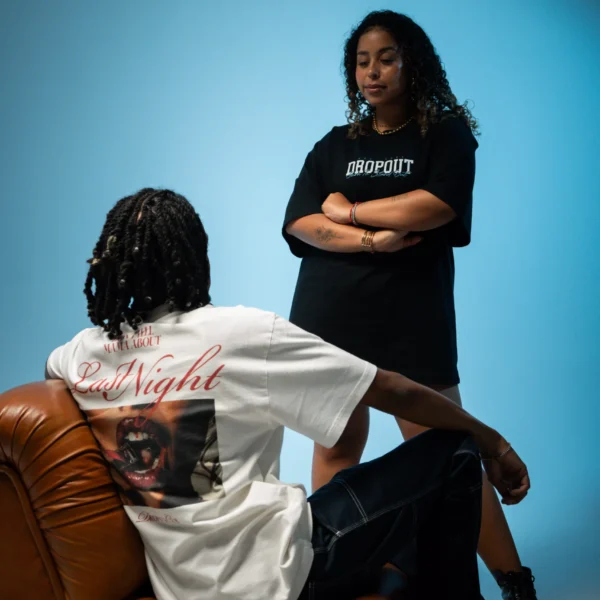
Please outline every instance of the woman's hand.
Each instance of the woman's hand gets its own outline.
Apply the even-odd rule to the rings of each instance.
[[[422,236],[411,235],[406,231],[382,230],[376,232],[373,241],[373,250],[376,252],[381,252],[390,253],[399,251],[417,244],[422,240]]]
[[[341,224],[350,224],[351,222],[350,212],[353,205],[344,195],[338,192],[330,194],[322,205],[322,212],[332,221]]]

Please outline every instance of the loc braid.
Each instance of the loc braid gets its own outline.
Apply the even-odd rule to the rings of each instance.
[[[150,283],[151,273],[150,265],[151,263],[150,251],[151,247],[152,229],[149,222],[149,212],[146,217],[142,217],[143,224],[142,225],[143,230],[141,254],[140,255],[140,274],[143,278],[142,283],[142,289],[144,293],[143,301],[147,311],[152,302],[152,295],[154,292]]]
[[[142,258],[146,231],[146,219],[141,219],[138,223],[136,215],[136,222],[134,226],[134,232],[135,232],[132,251],[132,257],[138,276],[138,281],[141,285],[142,298],[134,298],[133,311],[143,311],[143,299],[148,296],[147,275],[144,263]],[[137,329],[137,322],[133,327]],[[142,303],[140,305],[140,299]]]
[[[165,300],[171,312],[178,304],[176,292],[175,278],[173,274],[172,247],[173,232],[169,231],[168,226],[164,219],[154,219],[152,223],[152,229],[160,250],[160,262],[163,266],[163,272],[164,282],[166,289],[166,296]]]
[[[179,261],[180,265],[178,271],[185,273],[191,270],[197,273],[201,276],[203,270],[196,257],[196,252],[187,234],[186,228],[189,221],[190,215],[183,215],[179,213],[171,206],[166,211],[165,216],[171,230],[176,232],[180,231],[181,243],[180,251],[177,255],[177,259],[173,259],[173,262]],[[205,303],[200,295],[198,286],[190,286],[190,282],[188,282],[188,290],[186,296],[185,303],[195,307],[199,306]]]
[[[133,202],[126,206],[119,212],[115,214],[103,256],[110,266],[110,273],[108,277],[107,296],[105,300],[103,312],[106,320],[105,329],[111,338],[119,337],[121,333],[120,325],[123,320],[124,309],[128,306],[131,293],[131,286],[128,280],[129,271],[127,257],[128,252],[127,225],[131,218],[137,203]],[[111,295],[108,290],[113,291]]]

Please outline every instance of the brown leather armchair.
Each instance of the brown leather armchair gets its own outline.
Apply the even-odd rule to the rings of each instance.
[[[142,543],[135,529],[125,514],[103,457],[82,415],[62,381],[48,381],[21,386],[0,395],[0,598],[7,600],[150,600],[155,598],[148,582]]]
[[[142,543],[134,527],[125,514],[107,465],[83,416],[63,382],[55,380],[24,385],[0,395],[0,600],[156,600],[148,579]],[[375,595],[357,600],[385,600],[385,596]]]

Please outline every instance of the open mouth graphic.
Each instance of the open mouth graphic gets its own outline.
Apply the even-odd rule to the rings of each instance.
[[[116,468],[135,488],[148,490],[153,489],[161,489],[164,485],[161,476],[167,467],[168,451],[170,440],[169,432],[161,425],[153,421],[139,417],[122,419],[117,427],[116,435],[118,447],[117,451],[108,452],[108,457]]]

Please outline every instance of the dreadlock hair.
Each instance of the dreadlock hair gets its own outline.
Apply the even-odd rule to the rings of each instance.
[[[208,237],[198,215],[190,203],[182,196],[171,191],[146,188],[133,195],[122,198],[109,212],[99,239],[88,262],[90,266],[84,289],[87,300],[88,315],[92,323],[103,328],[111,339],[122,337],[121,324],[125,321],[136,330],[151,310],[166,303],[170,312],[174,310],[189,311],[209,303],[210,267],[208,256]]]
[[[446,72],[436,51],[429,38],[422,28],[407,16],[388,10],[370,12],[357,27],[352,30],[345,44],[343,64],[348,108],[346,115],[350,125],[348,137],[355,139],[360,135],[368,135],[370,128],[370,121],[374,111],[359,90],[356,81],[357,49],[359,40],[362,35],[373,29],[381,29],[386,31],[396,40],[410,81],[410,101],[412,110],[421,130],[421,134],[425,136],[430,126],[449,116],[461,117],[471,129],[474,134],[478,134],[478,126],[466,103],[459,104],[448,83]]]

